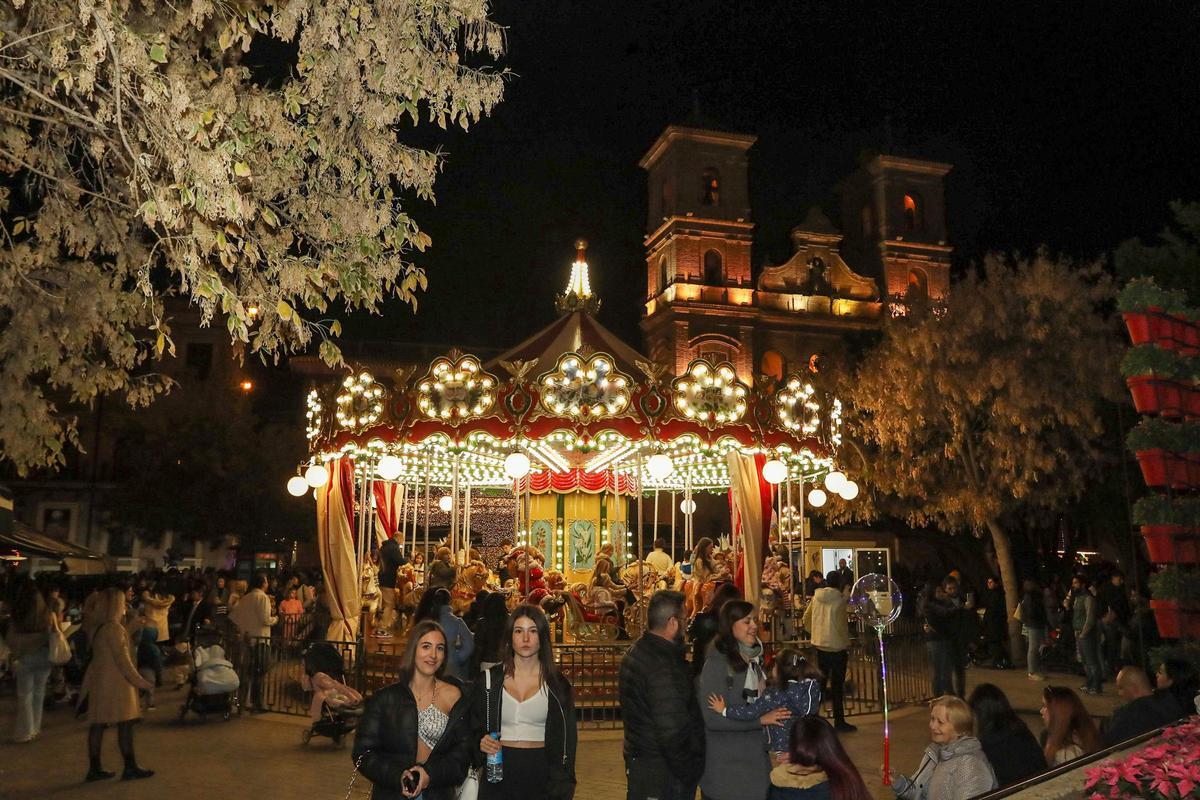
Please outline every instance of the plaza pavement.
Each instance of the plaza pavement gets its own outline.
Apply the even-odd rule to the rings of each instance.
[[[69,709],[60,708],[47,712],[42,736],[31,744],[11,744],[14,704],[11,694],[0,699],[0,798],[7,800],[89,800],[104,798],[136,800],[242,798],[261,800],[340,800],[346,796],[351,770],[349,747],[337,751],[328,739],[314,739],[307,747],[300,742],[307,719],[279,714],[245,715],[226,723],[215,718],[203,724],[192,714],[184,724],[176,720],[183,692],[159,691],[158,710],[150,712],[135,734],[139,763],[157,771],[157,776],[145,781],[82,783],[86,768],[86,724],[75,721]],[[619,800],[625,792],[620,730],[581,731],[578,755],[578,800]],[[853,718],[860,731],[841,738],[877,799],[895,797],[880,781],[882,720],[879,714]],[[909,707],[891,713],[892,764],[902,772],[914,769],[927,740],[927,713],[924,707]],[[1004,689],[1032,730],[1039,731],[1040,690],[1045,684],[1028,681],[1022,670],[997,671],[976,668],[968,671],[968,687],[989,680]],[[1083,698],[1092,714],[1106,717],[1119,702],[1110,683],[1104,696]],[[106,735],[104,763],[109,770],[121,770],[114,730]],[[1051,681],[1074,688],[1082,682],[1078,676],[1051,676]],[[366,798],[369,783],[359,778],[353,796]]]

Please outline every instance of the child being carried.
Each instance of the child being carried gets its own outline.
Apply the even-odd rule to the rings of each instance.
[[[727,706],[722,696],[715,694],[709,696],[708,703],[712,710],[729,718],[744,721],[754,720],[779,707],[786,707],[792,715],[780,725],[765,726],[769,749],[775,764],[786,763],[788,759],[790,734],[795,720],[801,717],[819,713],[821,698],[821,674],[794,648],[784,648],[776,657],[767,688],[757,699],[749,703]]]

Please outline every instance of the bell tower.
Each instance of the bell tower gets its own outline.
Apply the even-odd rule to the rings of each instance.
[[[904,297],[911,290],[935,299],[947,294],[950,284],[949,270],[952,249],[947,243],[944,179],[952,168],[950,164],[886,155],[877,155],[865,163],[842,186],[843,225],[847,236],[843,250],[849,260],[878,281],[883,295],[889,301]]]
[[[679,302],[719,305],[738,304],[742,293],[748,305],[754,290],[751,275],[751,248],[753,231],[747,177],[747,152],[757,139],[750,135],[672,125],[665,129],[638,164],[648,173],[648,217],[646,247],[646,315],[642,324],[650,357],[674,365],[678,374],[699,351],[696,329],[670,311]],[[707,356],[722,355],[734,363],[743,378],[753,370],[749,342],[742,343],[741,329],[714,331]]]

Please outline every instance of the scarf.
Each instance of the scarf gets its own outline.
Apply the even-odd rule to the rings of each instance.
[[[739,641],[737,644],[739,653],[748,662],[744,686],[745,693],[748,699],[755,699],[759,694],[761,685],[764,680],[762,665],[763,646],[761,642],[756,640],[755,644],[748,646]]]

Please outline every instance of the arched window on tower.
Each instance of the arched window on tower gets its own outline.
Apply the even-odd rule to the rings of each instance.
[[[718,171],[712,167],[708,167],[703,170],[702,177],[702,204],[714,206],[719,205],[720,189]]]
[[[905,227],[907,231],[916,231],[921,229],[922,225],[922,210],[919,196],[914,193],[908,193],[903,196],[904,209]]]
[[[663,256],[659,259],[658,270],[658,292],[661,293],[666,290],[668,283],[668,271],[667,258]]]
[[[923,270],[917,269],[913,269],[909,271],[906,290],[906,296],[912,299],[923,299],[928,297],[928,279],[926,274]]]
[[[716,250],[709,250],[704,255],[703,261],[704,279],[704,283],[711,286],[724,285],[724,279],[721,254]]]

